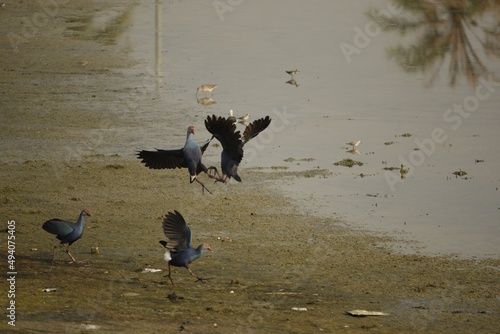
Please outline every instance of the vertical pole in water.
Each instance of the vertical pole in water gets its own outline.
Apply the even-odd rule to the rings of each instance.
[[[161,20],[162,16],[162,0],[156,0],[155,13],[155,54],[155,65],[156,87],[157,91],[159,91],[160,86],[162,78],[161,69],[162,60],[161,62],[162,35],[162,24]]]

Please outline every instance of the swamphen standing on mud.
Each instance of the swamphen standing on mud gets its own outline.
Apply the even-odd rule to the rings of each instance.
[[[138,153],[138,157],[149,169],[165,169],[188,168],[190,176],[190,183],[196,181],[202,186],[202,190],[206,189],[210,193],[211,193],[202,182],[197,179],[197,175],[202,172],[207,172],[207,167],[202,162],[202,155],[208,146],[210,141],[210,140],[200,146],[192,139],[194,132],[194,126],[189,126],[187,130],[186,142],[183,148],[179,149],[164,150],[162,149],[156,149],[156,151],[151,151],[143,150]]]
[[[164,255],[164,259],[168,264],[168,276],[173,285],[174,284],[171,277],[171,270],[170,266],[181,267],[185,267],[191,275],[197,278],[197,280],[202,282],[207,279],[196,276],[189,267],[189,264],[200,257],[204,249],[211,251],[211,247],[206,243],[199,245],[196,249],[192,247],[192,234],[190,229],[187,225],[185,220],[179,212],[174,210],[174,213],[170,212],[167,213],[162,223],[163,230],[165,235],[168,239],[168,241],[159,241],[167,250]]]
[[[42,228],[46,231],[55,235],[60,240],[60,244],[68,244],[66,252],[74,263],[78,262],[74,258],[69,251],[69,246],[76,241],[82,237],[84,228],[84,216],[91,216],[87,209],[82,210],[76,223],[74,223],[55,218],[47,221],[43,224]],[[53,251],[53,262],[55,262],[55,252],[58,246],[55,244]]]
[[[246,127],[242,136],[239,131],[236,131],[236,126],[234,122],[224,117],[208,116],[205,122],[206,129],[220,142],[223,148],[221,155],[221,161],[222,177],[214,166],[208,169],[215,169],[217,176],[215,177],[217,181],[226,183],[231,177],[240,182],[242,181],[238,174],[238,167],[243,157],[243,148],[246,143],[268,127],[271,121],[270,116],[256,120],[248,125]]]

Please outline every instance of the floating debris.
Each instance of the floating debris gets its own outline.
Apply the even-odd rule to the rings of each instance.
[[[384,167],[383,170],[393,171],[394,170],[400,170],[400,167]]]
[[[376,311],[358,310],[354,310],[350,311],[346,311],[346,314],[357,317],[374,316],[389,316],[390,314],[388,313]]]
[[[271,166],[271,169],[274,170],[285,170],[289,168],[290,167],[284,166]],[[262,169],[264,168],[260,168],[258,169]]]
[[[481,159],[475,159],[475,163],[480,163],[485,161]]]
[[[409,133],[404,133],[400,135],[395,135],[395,137],[410,137],[413,135]]]
[[[44,292],[56,292],[57,290],[57,288],[47,288],[42,290]]]
[[[91,247],[91,254],[100,254],[100,252],[99,247],[95,246],[93,247]]]
[[[352,159],[348,158],[347,158],[333,164],[336,166],[345,166],[350,168],[355,165],[362,166],[365,164],[359,161],[356,161]]]
[[[409,168],[404,164],[401,164],[400,173],[402,175],[404,175],[408,173],[409,172]]]
[[[303,307],[292,307],[291,309],[295,311],[307,311],[307,308]]]
[[[464,171],[461,170],[457,171],[456,171],[451,174],[454,174],[455,176],[459,176],[461,177],[466,175],[468,174]]]
[[[392,141],[387,141],[389,142],[384,142],[384,145],[388,145],[386,146],[394,144],[396,142]]]
[[[306,158],[298,159],[291,157],[288,158],[283,160],[286,162],[300,161],[309,162],[316,160],[317,159],[311,158]]]

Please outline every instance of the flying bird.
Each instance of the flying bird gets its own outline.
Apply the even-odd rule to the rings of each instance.
[[[208,116],[205,122],[206,129],[220,142],[223,148],[221,155],[221,164],[222,174],[221,176],[215,167],[211,167],[208,169],[214,169],[217,176],[212,176],[217,181],[226,183],[231,177],[241,183],[241,179],[238,173],[238,167],[243,157],[243,148],[246,143],[268,127],[271,121],[269,116],[257,120],[247,125],[242,135],[236,129],[236,125],[231,120],[213,115],[214,116]]]
[[[173,285],[174,285],[171,275],[171,266],[186,268],[192,276],[196,277],[198,281],[202,282],[208,279],[204,279],[195,275],[188,265],[200,257],[204,249],[211,251],[211,247],[206,243],[199,245],[196,249],[192,247],[192,235],[191,231],[183,217],[178,211],[174,210],[174,213],[168,212],[165,216],[162,223],[163,231],[168,240],[169,241],[159,241],[167,250],[164,255],[164,259],[168,264],[168,277]]]
[[[294,76],[299,72],[301,72],[297,69],[293,70],[287,71],[285,72],[293,77]]]
[[[69,246],[76,241],[82,237],[84,228],[84,216],[91,216],[87,209],[81,210],[81,212],[76,223],[74,223],[56,218],[46,221],[42,226],[43,229],[48,232],[56,235],[56,238],[60,240],[60,244],[68,244],[66,248],[66,252],[69,256],[74,264],[77,262],[74,257],[70,254],[69,250]],[[56,243],[53,250],[53,258],[52,260],[55,264],[55,252],[58,247]]]
[[[195,95],[196,95],[200,92],[204,92],[206,96],[207,91],[208,92],[212,95],[211,96],[213,95],[212,91],[217,87],[217,84],[205,84],[198,87]]]
[[[187,168],[190,175],[190,183],[197,181],[202,187],[203,192],[206,189],[211,194],[212,194],[205,186],[202,182],[198,180],[197,175],[202,172],[207,173],[207,167],[202,162],[202,156],[209,144],[211,139],[207,141],[200,146],[192,139],[195,131],[194,126],[189,126],[187,130],[186,142],[183,148],[179,149],[171,149],[167,150],[161,149],[156,149],[156,151],[151,151],[143,150],[138,152],[138,157],[145,166],[151,169],[164,169]]]

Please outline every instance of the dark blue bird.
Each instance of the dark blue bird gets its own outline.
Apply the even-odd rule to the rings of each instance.
[[[164,255],[164,259],[168,264],[168,276],[173,285],[174,284],[171,277],[171,270],[170,266],[181,267],[185,267],[191,275],[197,278],[198,281],[208,280],[196,276],[189,267],[189,264],[200,257],[204,249],[211,251],[211,247],[206,243],[199,245],[196,249],[192,247],[192,234],[190,229],[187,225],[185,220],[179,212],[174,210],[174,213],[170,212],[166,214],[162,223],[163,231],[168,240],[169,241],[159,241],[167,250]]]
[[[231,177],[240,182],[241,178],[238,174],[238,167],[243,157],[243,148],[246,143],[268,127],[271,121],[269,116],[257,120],[247,125],[242,135],[236,129],[235,123],[231,120],[224,117],[218,117],[214,115],[208,116],[205,122],[206,129],[220,142],[223,148],[221,155],[221,161],[222,177],[214,166],[208,169],[214,169],[217,176],[213,176],[217,181],[226,183]]]
[[[91,216],[87,209],[81,210],[81,212],[76,223],[71,222],[55,218],[47,221],[43,224],[42,228],[46,231],[55,235],[60,240],[60,244],[67,244],[66,252],[74,263],[78,262],[74,258],[69,251],[69,246],[76,241],[82,237],[84,228],[84,216]],[[55,244],[53,251],[53,262],[55,262],[55,252],[58,246]]]
[[[203,171],[203,172],[207,173],[207,167],[202,162],[202,156],[209,144],[210,140],[209,140],[200,146],[191,138],[194,134],[194,126],[189,126],[187,130],[186,142],[183,148],[166,150],[160,149],[156,149],[156,151],[151,151],[143,150],[138,153],[138,157],[145,166],[151,169],[164,169],[187,168],[190,175],[190,183],[196,181],[201,185],[203,190],[206,189],[211,195],[211,193],[202,182],[198,180],[197,175]]]

